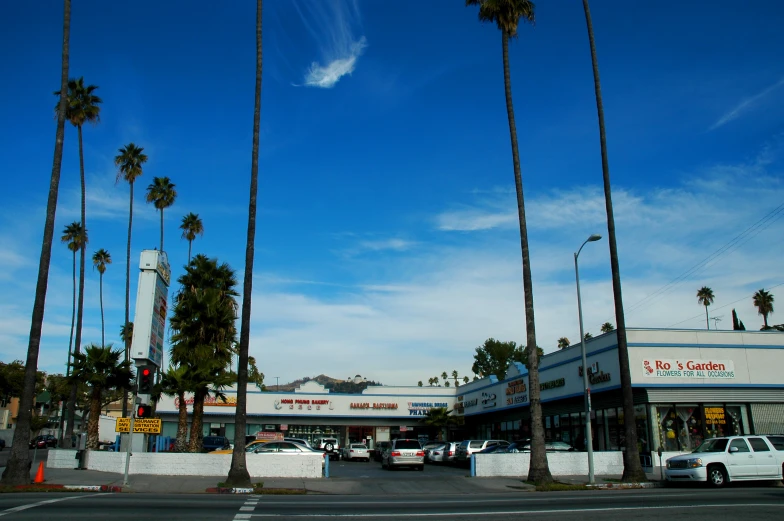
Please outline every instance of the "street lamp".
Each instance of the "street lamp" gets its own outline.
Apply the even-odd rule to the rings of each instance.
[[[582,360],[582,373],[585,392],[585,432],[588,457],[589,481],[590,485],[594,483],[594,468],[591,423],[591,403],[587,361],[581,302],[578,262],[578,257],[583,247],[589,242],[594,242],[600,240],[601,236],[593,233],[589,238],[585,240],[578,250],[574,255],[577,294]]]

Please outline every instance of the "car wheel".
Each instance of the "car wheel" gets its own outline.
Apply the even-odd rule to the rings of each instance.
[[[333,444],[329,443],[327,443],[324,448],[328,452],[332,452],[334,448]]]
[[[708,466],[707,472],[709,485],[716,488],[720,488],[724,486],[727,482],[727,478],[726,471],[720,466],[716,465]]]

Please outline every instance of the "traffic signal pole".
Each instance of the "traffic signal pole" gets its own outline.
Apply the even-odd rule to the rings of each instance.
[[[126,459],[124,473],[123,485],[128,487],[129,483],[128,480],[129,472],[130,458],[132,454],[131,450],[133,433],[134,427],[135,407],[132,407],[130,413],[130,421],[128,438],[128,442],[126,448]],[[134,392],[134,405],[136,401],[136,395]]]

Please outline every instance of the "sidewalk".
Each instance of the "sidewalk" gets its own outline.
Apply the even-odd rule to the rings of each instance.
[[[254,478],[253,483],[262,482],[265,489],[289,489],[302,490],[310,494],[359,495],[386,495],[458,494],[463,495],[498,493],[516,493],[533,491],[534,487],[523,482],[520,478],[504,477],[460,477],[412,479],[388,478],[362,479],[346,478]],[[169,494],[205,493],[207,489],[215,487],[226,478],[217,476],[187,476],[129,475],[129,486],[123,486],[123,474],[88,470],[61,469],[45,469],[45,484],[80,486],[120,486],[123,492]],[[615,476],[596,476],[596,484],[619,489],[621,475]],[[558,476],[556,482],[572,484],[587,484],[587,476]],[[653,481],[653,486],[660,486],[661,482]],[[31,472],[31,482],[36,473]]]
[[[460,494],[499,493],[517,493],[535,488],[516,478],[483,478],[452,477],[435,479],[395,479],[391,478],[371,479],[325,478],[306,479],[300,478],[253,478],[253,483],[262,482],[265,489],[290,489],[303,490],[311,494],[379,495],[386,494]],[[62,469],[45,469],[45,484],[96,486],[106,485],[122,487],[123,492],[171,494],[192,493],[204,493],[209,488],[214,488],[225,477],[213,476],[189,476],[129,475],[129,486],[123,486],[123,474],[87,470]],[[31,472],[31,481],[34,477],[36,472]]]

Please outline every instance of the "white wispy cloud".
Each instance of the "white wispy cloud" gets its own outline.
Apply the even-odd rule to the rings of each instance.
[[[776,90],[784,85],[784,77],[777,82],[764,89],[758,93],[741,101],[740,103],[724,114],[708,129],[710,130],[714,130],[736,119],[752,108],[761,100]]]
[[[304,86],[331,89],[346,75],[351,75],[356,68],[359,58],[367,47],[367,38],[355,35],[361,24],[358,7],[355,2],[350,2],[337,0],[332,2],[309,2],[301,6],[295,2],[294,6],[300,17],[306,30],[320,48],[321,59],[312,62],[304,77]]]

